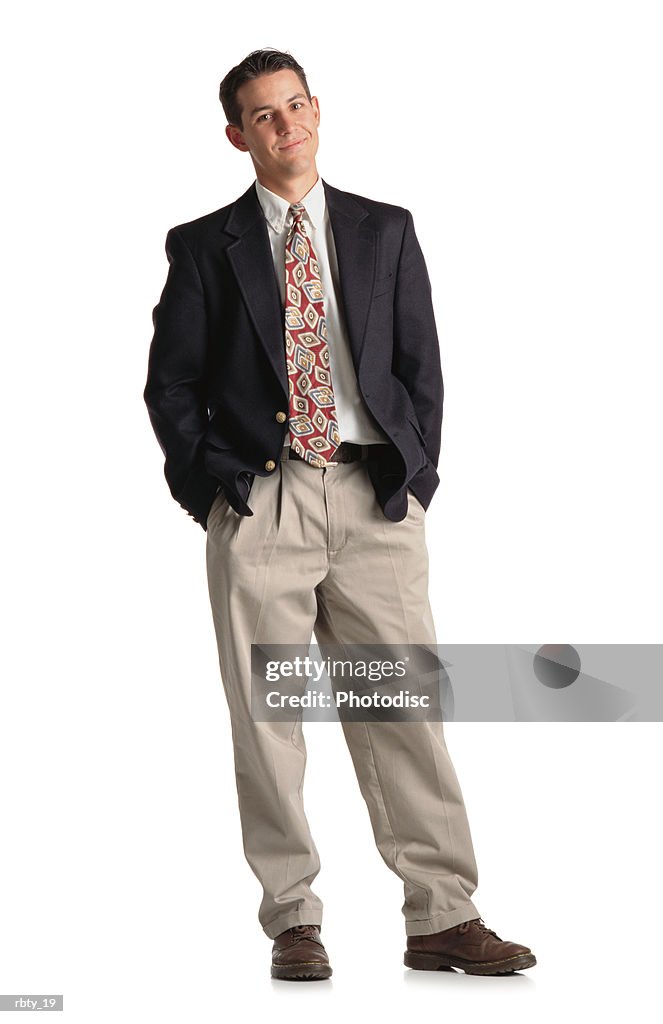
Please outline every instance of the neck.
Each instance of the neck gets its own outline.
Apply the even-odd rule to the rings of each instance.
[[[299,202],[310,190],[316,183],[318,176],[317,168],[313,165],[312,169],[303,175],[285,180],[270,178],[264,175],[262,171],[256,173],[257,178],[261,185],[291,204]]]

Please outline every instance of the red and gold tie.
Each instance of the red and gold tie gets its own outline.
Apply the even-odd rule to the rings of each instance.
[[[292,204],[293,222],[287,239],[285,253],[285,340],[289,395],[289,432],[291,446],[305,461],[316,467],[325,468],[340,443],[331,373],[322,288],[317,258],[308,238],[302,219],[305,208],[302,203]]]

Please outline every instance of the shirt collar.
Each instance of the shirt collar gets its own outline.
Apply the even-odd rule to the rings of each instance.
[[[270,191],[256,179],[255,184],[256,192],[266,219],[275,232],[280,234],[290,220],[289,208],[291,204],[284,198]],[[304,205],[307,216],[313,228],[317,229],[323,222],[325,211],[325,195],[322,180],[319,175],[316,182],[300,201]]]

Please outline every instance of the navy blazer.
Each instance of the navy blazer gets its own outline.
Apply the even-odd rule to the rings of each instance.
[[[270,460],[278,464],[289,424],[277,421],[276,413],[288,411],[288,382],[285,357],[284,316],[265,218],[253,183],[239,199],[221,209],[168,230],[165,245],[170,270],[154,314],[145,398],[153,428],[165,456],[165,475],[173,496],[203,528],[220,484],[236,513],[252,516],[249,500],[254,477],[275,472],[265,467]],[[322,180],[338,259],[342,303],[359,390],[372,415],[393,444],[384,446],[383,458],[366,463],[379,504],[388,520],[399,521],[406,517],[408,486],[426,510],[439,483],[437,471],[442,423],[443,387],[439,349],[428,274],[409,210],[335,189]]]

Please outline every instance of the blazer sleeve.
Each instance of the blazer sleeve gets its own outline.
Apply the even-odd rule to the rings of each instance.
[[[171,228],[166,237],[165,248],[169,264],[168,276],[159,301],[152,314],[154,332],[149,352],[147,381],[143,395],[155,433],[165,457],[164,473],[172,495],[189,514],[205,528],[208,513],[220,482],[208,474],[203,463],[203,441],[209,422],[204,381],[207,357],[207,322],[204,292],[198,269],[192,254],[176,228]]]
[[[426,454],[436,468],[439,460],[444,392],[438,338],[432,300],[431,286],[423,254],[416,236],[411,211],[407,211],[395,286],[393,371],[406,387],[414,406],[425,443]]]

